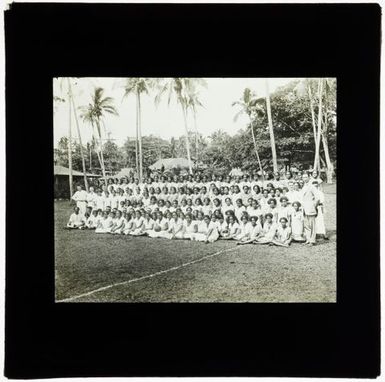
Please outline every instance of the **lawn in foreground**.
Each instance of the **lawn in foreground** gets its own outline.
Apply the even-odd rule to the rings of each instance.
[[[293,244],[289,249],[274,247],[249,245],[236,247],[234,242],[220,241],[207,245],[203,243],[186,241],[173,241],[140,237],[113,236],[106,234],[99,235],[89,231],[68,231],[63,229],[69,214],[69,202],[55,202],[55,258],[56,300],[58,301],[78,296],[108,286],[120,283],[125,283],[82,297],[70,300],[74,302],[245,302],[334,302],[336,297],[336,268],[335,208],[328,208],[326,215],[326,222],[328,230],[333,233],[330,241],[308,248],[300,244]],[[181,267],[174,270],[130,283],[124,282],[170,269],[175,267]],[[326,193],[329,207],[335,205],[335,193]],[[179,266],[199,259],[203,260],[186,266]],[[215,253],[219,253],[212,257],[204,257]]]

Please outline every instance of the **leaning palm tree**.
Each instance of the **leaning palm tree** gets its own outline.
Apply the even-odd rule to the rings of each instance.
[[[180,104],[183,116],[186,136],[185,141],[190,174],[192,174],[192,168],[190,151],[189,134],[188,126],[187,121],[187,112],[189,101],[189,95],[199,86],[205,86],[205,80],[198,78],[170,78],[172,79],[167,79],[165,83],[160,82],[159,88],[160,88],[159,92],[155,98],[155,103],[159,104],[161,99],[166,92],[168,95],[168,104],[170,104],[171,99],[174,94],[178,103]]]
[[[191,88],[189,92],[188,97],[187,110],[190,108],[192,111],[194,121],[195,139],[195,144],[196,154],[195,152],[196,158],[195,157],[197,163],[198,161],[198,132],[196,119],[197,113],[197,107],[203,107],[203,105],[200,100],[199,98],[199,94],[196,90],[196,89]]]
[[[72,86],[70,78],[67,78],[68,86],[68,92],[70,104],[70,108],[72,104],[72,106],[75,119],[76,126],[78,135],[82,165],[83,173],[85,188],[88,193],[88,184],[86,171],[85,158],[84,154],[82,141],[77,114],[77,110],[75,104],[74,98],[72,90]]]
[[[250,125],[253,143],[257,159],[262,176],[262,180],[264,181],[264,174],[259,155],[256,142],[254,130],[254,121],[257,120],[258,114],[262,111],[260,106],[257,102],[254,95],[248,87],[244,91],[243,96],[240,101],[236,101],[231,105],[240,107],[239,112],[235,115],[234,120],[235,122],[239,117],[239,116],[244,114],[248,116],[250,121]]]
[[[87,191],[88,191],[88,185],[83,147],[82,142],[81,133],[79,127],[76,110],[73,91],[72,90],[72,82],[71,78],[67,77],[68,78],[61,78],[59,81],[59,88],[62,93],[65,87],[68,98],[69,118],[68,148],[69,168],[69,173],[70,193],[72,197],[73,191],[73,187],[72,164],[72,114],[73,112],[76,124],[78,138],[80,147],[80,151],[82,163],[82,167],[84,180],[84,184]],[[65,102],[65,99],[60,97],[54,96],[54,102]]]
[[[277,172],[278,170],[277,158],[275,140],[273,125],[271,112],[270,95],[269,88],[268,79],[265,79],[266,103],[266,105],[268,120],[270,139],[272,154],[273,168],[274,172]]]
[[[79,107],[82,111],[81,118],[86,122],[91,124],[93,133],[96,135],[98,143],[98,149],[99,153],[98,157],[104,179],[106,179],[105,164],[104,165],[103,147],[101,125],[106,113],[111,114],[117,116],[118,112],[113,104],[114,100],[112,97],[103,97],[104,93],[104,89],[100,87],[96,87],[91,97],[93,101],[86,106]]]
[[[141,94],[148,94],[150,89],[154,86],[155,81],[153,79],[145,78],[128,78],[124,87],[125,92],[123,97],[125,97],[131,94],[135,95],[136,99],[136,163],[140,181],[142,181],[143,177],[143,159],[142,146],[141,123]]]

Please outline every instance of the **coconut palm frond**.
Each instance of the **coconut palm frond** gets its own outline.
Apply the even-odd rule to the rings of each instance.
[[[244,110],[243,109],[241,110],[234,116],[233,121],[236,122],[241,115],[244,114]]]

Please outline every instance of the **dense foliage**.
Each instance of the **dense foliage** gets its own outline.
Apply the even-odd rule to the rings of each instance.
[[[309,168],[313,166],[315,147],[315,142],[308,89],[317,101],[317,80],[297,80],[277,89],[270,97],[278,164],[281,169],[290,167],[303,168]],[[202,167],[214,170],[220,169],[227,171],[235,167],[250,171],[258,169],[254,147],[250,132],[251,123],[232,137],[220,128],[208,137],[204,137],[195,131],[189,131],[190,154],[195,167]],[[159,159],[175,157],[186,157],[186,136],[174,137],[170,141],[151,135],[142,137],[143,170]],[[255,98],[254,103],[257,110],[253,118],[253,127],[259,154],[264,170],[268,171],[272,169],[272,156],[268,122],[266,110],[266,103],[264,98]],[[323,129],[331,160],[336,168],[336,80],[326,79],[325,84],[326,88],[323,98]],[[113,174],[126,167],[136,168],[135,138],[128,138],[123,146],[119,148],[111,139],[103,144],[103,151],[106,170],[107,174]],[[87,172],[101,173],[100,162],[94,149],[95,143],[90,142],[84,148]],[[60,165],[68,166],[68,143],[67,138],[63,136],[55,152],[55,162]],[[72,154],[73,166],[75,170],[82,171],[79,143],[73,142]],[[324,145],[320,145],[321,168],[326,167]],[[314,102],[313,106],[314,116],[318,116],[318,103]],[[234,107],[234,116],[237,111]]]

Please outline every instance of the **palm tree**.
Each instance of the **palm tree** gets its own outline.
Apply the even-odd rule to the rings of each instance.
[[[322,128],[322,112],[323,104],[322,106],[323,92],[323,79],[319,79],[318,82],[318,122],[317,131],[316,144],[316,148],[314,162],[313,169],[318,170],[320,169],[319,163],[320,159],[320,147]]]
[[[103,148],[101,128],[101,125],[106,113],[111,114],[117,116],[118,112],[113,104],[114,101],[112,97],[103,97],[104,93],[104,89],[100,87],[96,87],[91,97],[93,101],[86,106],[79,107],[82,111],[81,118],[86,122],[91,124],[93,133],[95,138],[95,129],[96,127],[97,138],[99,147],[97,151],[99,162],[101,166],[102,172],[104,179],[106,179],[105,165],[104,163]]]
[[[69,123],[68,128],[69,126],[68,135],[68,144],[67,142],[68,150],[68,157],[69,177],[69,183],[70,197],[70,201],[73,194],[73,179],[72,158],[72,115],[71,104],[68,90],[67,92],[68,97],[69,115]],[[64,78],[60,78],[59,83],[60,91],[63,92],[64,82]],[[65,99],[58,96],[54,96],[54,102],[65,102]],[[54,107],[54,113],[56,109]]]
[[[70,78],[67,78],[68,86],[68,91],[70,106],[70,108],[72,104],[72,106],[74,114],[77,131],[79,141],[81,158],[82,160],[82,165],[84,181],[85,186],[87,193],[88,191],[88,185],[86,169],[85,160],[80,130],[78,120],[74,99],[72,91],[72,87]]]
[[[278,172],[277,158],[275,141],[274,132],[271,113],[270,96],[269,90],[268,79],[265,79],[266,100],[266,105],[268,120],[269,129],[272,155],[273,166],[274,172]]]
[[[190,89],[190,91],[188,96],[188,100],[187,111],[190,107],[191,108],[193,115],[194,122],[195,138],[196,157],[195,159],[197,164],[198,160],[198,132],[196,120],[197,112],[197,107],[203,107],[203,104],[200,102],[199,97],[199,93],[194,89]]]
[[[262,180],[264,181],[264,174],[259,155],[256,142],[254,130],[254,120],[257,120],[258,114],[261,110],[259,105],[258,105],[254,95],[248,87],[244,91],[243,96],[240,101],[237,101],[232,104],[232,106],[237,106],[241,108],[239,112],[235,115],[234,120],[235,122],[239,117],[240,115],[245,114],[249,117],[251,130],[252,138],[257,159],[262,176]]]
[[[124,87],[125,90],[124,97],[128,96],[130,94],[134,94],[136,98],[136,163],[140,181],[142,181],[143,177],[143,158],[142,147],[141,124],[141,94],[148,94],[150,89],[154,86],[154,80],[146,78],[128,78]]]
[[[160,90],[155,99],[155,103],[159,104],[162,97],[166,92],[168,95],[168,104],[170,104],[171,99],[174,94],[178,103],[180,104],[183,116],[186,136],[185,141],[190,174],[192,174],[192,168],[190,151],[189,134],[188,126],[187,121],[187,110],[189,106],[189,95],[193,93],[198,86],[205,86],[206,84],[205,80],[198,78],[172,78],[163,83],[159,83]]]

